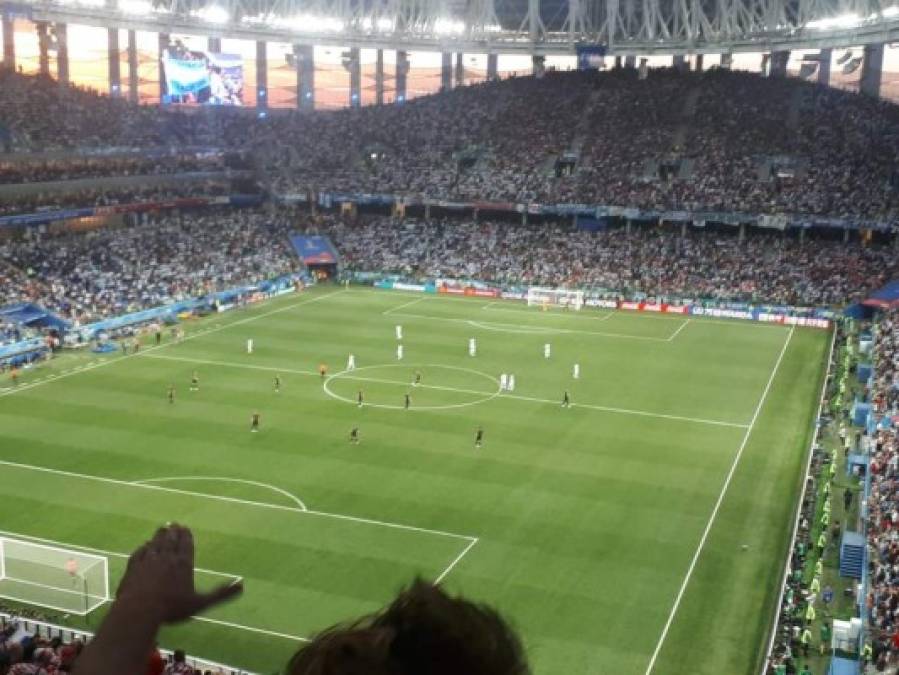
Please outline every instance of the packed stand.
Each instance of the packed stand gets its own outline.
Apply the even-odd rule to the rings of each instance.
[[[698,74],[653,69],[644,80],[633,68],[600,72],[549,72],[544,78],[524,77],[469,86],[391,106],[316,112],[275,110],[265,119],[229,110],[178,111],[136,106],[41,78],[10,73],[0,74],[0,143],[14,150],[118,146],[172,149],[189,143],[252,152],[275,192],[344,191],[400,194],[438,199],[532,203],[585,203],[649,209],[743,212],[754,214],[796,213],[894,221],[898,215],[894,158],[899,150],[899,110],[892,104],[794,79],[775,79],[715,69]]]
[[[221,171],[225,168],[224,159],[221,155],[174,154],[155,158],[138,156],[87,157],[71,157],[42,159],[38,156],[25,159],[18,157],[13,160],[0,160],[0,185],[9,184],[30,183],[90,178],[162,175],[176,173]]]
[[[750,233],[742,243],[736,235],[688,229],[683,237],[679,227],[634,227],[629,234],[623,227],[597,232],[580,231],[574,225],[543,223],[524,225],[497,222],[395,221],[389,218],[374,218],[351,224],[335,216],[324,218],[312,228],[331,235],[348,269],[358,271],[384,271],[410,277],[425,278],[477,279],[508,285],[544,285],[604,289],[627,297],[698,298],[724,301],[767,302],[806,306],[841,305],[899,275],[899,262],[893,248],[808,238],[803,243],[780,234]]]
[[[899,518],[899,433],[894,423],[887,428],[880,428],[874,438],[870,457],[871,493],[868,502],[867,535],[869,566],[869,593],[866,600],[867,619],[871,634],[868,658],[881,672],[888,667],[895,667],[899,662],[899,617],[896,610],[899,605],[899,542],[896,535]],[[879,324],[874,337],[875,363],[874,385],[870,394],[876,416],[894,419],[899,409],[899,317],[891,311]]]
[[[64,318],[86,323],[109,316],[161,305],[261,281],[296,271],[299,262],[289,248],[287,224],[259,211],[214,210],[201,213],[170,214],[120,228],[111,227],[86,233],[74,233],[55,236],[43,234],[6,242],[0,246],[0,263],[15,271],[18,280],[4,290],[6,302],[24,300],[33,302]]]

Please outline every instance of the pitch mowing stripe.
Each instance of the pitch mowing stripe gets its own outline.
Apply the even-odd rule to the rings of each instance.
[[[790,330],[773,368],[763,392],[732,463],[713,509],[674,602],[670,613],[645,671],[645,675],[649,675],[652,671],[674,619],[699,558],[701,554],[737,467],[762,409],[788,347],[795,331],[795,327]]]
[[[0,391],[0,397],[6,396],[52,382],[100,367],[111,365],[130,358],[143,355],[148,352],[153,352],[203,336],[236,326],[248,323],[293,309],[299,306],[316,302],[347,291],[339,290],[295,303],[266,312],[248,317],[211,328],[195,331],[180,340],[146,348],[136,353],[121,356],[105,361],[93,362],[80,370],[63,370],[59,375],[51,375],[42,381],[37,381]]]
[[[470,542],[477,539],[476,537],[434,529],[348,515],[327,512],[230,497],[147,484],[140,481],[128,481],[22,463],[0,460],[0,465],[26,470],[99,482],[141,489],[165,492],[268,509],[293,512],[298,514],[316,516],[415,532],[463,540]]]
[[[657,418],[683,422],[744,429],[748,428],[747,424],[717,420],[698,418],[662,413],[621,408],[585,403],[572,403],[571,408],[577,407],[611,413]],[[220,361],[154,354],[145,354],[147,358],[226,367],[313,376],[320,376],[320,373],[313,371]],[[329,376],[329,380],[334,378],[401,386],[409,386],[409,382],[346,374],[353,371],[343,371]],[[483,396],[493,393],[478,390],[423,384],[419,384],[419,388],[441,390]],[[513,394],[504,391],[499,398],[557,405],[560,401]]]

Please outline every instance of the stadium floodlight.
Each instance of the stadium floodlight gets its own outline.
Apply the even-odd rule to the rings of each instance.
[[[465,30],[465,26],[464,22],[445,18],[439,18],[435,20],[433,29],[435,33],[443,35],[453,35],[462,34]]]
[[[153,12],[153,5],[145,0],[118,0],[118,8],[123,13],[132,16],[145,16]]]
[[[92,8],[102,8],[106,6],[106,0],[60,0],[61,4],[71,5],[75,5],[83,7]]]
[[[195,15],[203,20],[211,23],[222,24],[226,23],[230,20],[230,16],[228,12],[225,8],[215,5],[211,5],[196,12]]]
[[[846,29],[856,27],[861,24],[861,18],[856,14],[846,14],[827,18],[810,21],[806,24],[806,28],[821,30]]]

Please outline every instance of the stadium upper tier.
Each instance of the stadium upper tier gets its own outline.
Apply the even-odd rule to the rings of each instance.
[[[8,73],[0,77],[0,119],[8,131],[5,143],[14,151],[110,147],[183,148],[190,145],[244,151],[252,156],[263,180],[274,193],[344,190],[412,195],[449,200],[594,204],[672,210],[810,214],[890,221],[896,219],[895,160],[899,146],[899,109],[891,104],[791,79],[775,79],[721,70],[693,73],[652,70],[646,79],[629,70],[552,73],[541,79],[526,77],[462,88],[394,106],[314,113],[286,113],[262,119],[230,111],[182,112],[139,107],[41,79]],[[42,168],[33,155],[28,162],[3,174],[7,183],[40,179]],[[90,176],[98,175],[97,164],[89,165]],[[110,176],[118,171],[110,159]],[[77,164],[68,175],[78,176]],[[159,163],[183,161],[160,158]]]

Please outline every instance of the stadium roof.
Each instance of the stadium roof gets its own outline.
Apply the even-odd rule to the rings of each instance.
[[[845,47],[899,40],[899,5],[896,0],[37,0],[2,4],[37,20],[62,21],[147,30],[306,44],[333,44],[394,49],[543,54],[573,54],[578,44],[601,44],[614,54],[632,54],[761,51],[796,48]]]

